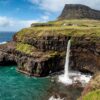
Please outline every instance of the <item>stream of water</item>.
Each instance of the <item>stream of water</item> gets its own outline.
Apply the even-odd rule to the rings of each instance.
[[[69,66],[70,54],[71,40],[69,40],[67,46],[66,57],[64,69],[64,74],[59,76],[58,82],[59,81],[65,84],[66,85],[72,84],[76,82],[79,82],[84,86],[89,82],[92,76],[90,75],[86,75],[81,73],[77,71],[72,71],[74,72],[70,71],[69,70]]]

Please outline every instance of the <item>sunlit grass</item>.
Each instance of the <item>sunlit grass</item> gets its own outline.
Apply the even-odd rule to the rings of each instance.
[[[62,35],[66,36],[64,35],[69,36],[69,35],[72,36],[83,36],[96,37],[100,37],[100,21],[96,20],[90,20],[87,19],[83,20],[68,20],[58,21],[54,21],[46,23],[47,24],[52,24],[52,26],[43,26],[31,27],[23,29],[17,33],[16,38],[17,36],[17,40],[22,41],[26,40],[25,39],[25,38],[29,38],[38,39],[41,37],[46,36],[55,36],[60,35],[64,36]]]
[[[90,92],[81,99],[83,100],[100,100],[100,89],[95,91]]]
[[[17,43],[16,46],[16,50],[17,50],[26,54],[32,54],[35,49],[36,51],[36,48],[30,45],[21,43]]]

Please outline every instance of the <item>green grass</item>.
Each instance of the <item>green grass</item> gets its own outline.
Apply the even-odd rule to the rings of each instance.
[[[37,49],[36,48],[30,45],[21,43],[17,43],[16,47],[16,51],[17,50],[26,54],[31,54],[32,56],[33,51]]]
[[[71,25],[72,24],[77,25],[83,27],[96,27],[100,26],[100,21],[99,20],[95,20],[83,19],[79,20],[75,19],[71,19],[69,20],[65,20],[57,21],[47,22],[53,24],[57,26],[60,26],[64,24],[70,24]]]
[[[59,54],[57,53],[59,52],[54,51],[50,51],[44,52],[39,51],[33,46],[28,44],[20,43],[22,42],[16,44],[16,50],[26,54],[32,55],[32,56],[36,57],[49,58],[54,57]]]
[[[84,36],[89,37],[100,37],[100,21],[96,20],[89,20],[85,19],[87,20],[68,20],[58,21],[54,21],[46,23],[47,24],[51,24],[54,26],[47,26],[31,27],[23,29],[22,30],[18,32],[16,36],[18,41],[26,41],[24,40],[28,38],[39,39],[44,36],[68,36],[77,37],[75,36],[80,37]],[[65,24],[67,25],[64,25]]]
[[[83,100],[100,100],[100,89],[95,91],[90,92],[81,99]]]

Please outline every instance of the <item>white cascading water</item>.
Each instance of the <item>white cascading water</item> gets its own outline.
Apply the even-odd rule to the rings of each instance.
[[[58,81],[63,83],[67,85],[74,83],[73,82],[78,80],[79,81],[82,83],[83,82],[88,83],[92,76],[90,75],[81,74],[80,72],[74,72],[76,71],[70,72],[69,71],[69,64],[70,50],[71,44],[71,40],[69,40],[67,46],[66,58],[65,63],[64,70],[64,74],[59,76],[59,80]],[[74,78],[72,79],[69,77],[74,76]]]
[[[67,46],[66,58],[65,63],[64,70],[64,74],[59,76],[59,80],[58,81],[65,84],[65,85],[69,85],[74,83],[73,82],[77,81],[81,82],[83,86],[85,85],[83,84],[84,82],[87,83],[89,82],[92,76],[90,75],[86,75],[82,74],[79,72],[74,72],[76,71],[72,72],[69,72],[69,62],[70,52],[71,40],[69,40]],[[59,95],[58,98],[55,98],[54,96],[52,96],[48,99],[51,100],[64,100],[64,98],[61,98]],[[74,76],[74,79],[69,78],[72,76]],[[72,82],[72,80],[73,80],[73,81]]]
[[[69,39],[67,46],[67,50],[65,63],[64,76],[65,78],[69,78],[68,67],[69,69],[69,61],[70,51],[70,47],[71,43]]]
[[[69,60],[70,52],[71,40],[69,40],[67,46],[66,58],[65,63],[64,71],[64,75],[59,76],[59,81],[64,83],[67,84],[72,84],[72,80],[69,78],[69,74],[68,70],[69,66]]]

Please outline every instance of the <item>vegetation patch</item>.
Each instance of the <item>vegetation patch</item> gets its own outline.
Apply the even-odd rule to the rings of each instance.
[[[28,28],[23,29],[20,31],[16,33],[17,42],[18,41],[19,41],[23,42],[30,38],[36,40],[41,39],[41,37],[52,36],[65,36],[80,37],[84,36],[85,37],[100,37],[100,21],[96,20],[89,20],[85,19],[87,20],[67,20],[57,21],[53,21],[46,23],[42,24],[44,23],[38,24],[40,23],[32,24],[33,26]],[[35,24],[37,26],[34,26]]]
[[[47,58],[56,57],[54,56],[58,55],[58,52],[56,51],[52,51],[42,52],[36,49],[35,47],[28,44],[21,43],[17,43],[16,46],[16,50],[26,54],[32,55],[33,57],[46,59]]]
[[[36,51],[36,48],[35,47],[28,44],[18,43],[17,42],[16,49],[17,50],[26,54],[31,54],[32,56],[33,51]]]
[[[95,91],[90,92],[81,99],[83,100],[100,100],[100,89]]]

